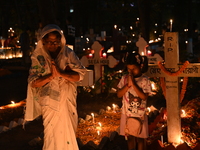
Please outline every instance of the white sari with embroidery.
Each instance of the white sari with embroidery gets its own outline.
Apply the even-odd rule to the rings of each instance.
[[[48,52],[43,48],[42,41],[39,39],[37,47],[33,53],[31,57],[32,63],[28,80],[28,89],[27,93],[25,117],[25,121],[29,121],[33,120],[42,114],[43,119],[44,131],[44,141],[43,150],[78,150],[78,147],[75,134],[77,126],[78,117],[77,115],[76,102],[77,90],[76,92],[77,85],[75,82],[71,82],[63,78],[59,77],[55,78],[45,85],[41,87],[35,88],[30,87],[31,83],[39,77],[51,73],[51,58]],[[80,76],[80,80],[82,80],[86,71],[85,67],[82,66],[78,58],[72,50],[65,46],[65,39],[59,28],[55,25],[51,25],[43,29],[42,37],[48,33],[54,31],[58,31],[62,35],[61,42],[61,50],[56,59],[55,58],[55,62],[60,69],[60,70],[65,71],[69,68],[74,71],[78,72]]]

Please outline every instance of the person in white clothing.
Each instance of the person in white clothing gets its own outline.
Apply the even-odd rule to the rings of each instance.
[[[53,24],[49,24],[42,29],[41,36],[39,40],[36,48],[33,52],[31,58],[31,64],[30,73],[28,79],[28,87],[26,103],[25,117],[25,121],[29,121],[33,120],[42,114],[44,129],[44,139],[43,150],[79,150],[77,143],[76,138],[76,131],[78,119],[76,106],[77,86],[77,82],[83,79],[86,69],[81,63],[78,58],[75,54],[73,50],[69,49],[66,45],[66,41],[64,36],[61,30],[58,26]]]

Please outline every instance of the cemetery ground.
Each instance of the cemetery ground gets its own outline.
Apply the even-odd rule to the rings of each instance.
[[[42,146],[42,143],[38,143],[31,147],[30,142],[35,138],[42,137],[43,127],[41,117],[27,124],[24,131],[21,125],[13,128],[11,130],[1,133],[0,134],[0,150],[41,150]],[[28,69],[18,66],[6,66],[5,69],[0,71],[0,90],[1,96],[0,101],[1,105],[0,106],[8,104],[12,100],[18,102],[26,98],[26,90],[28,73]],[[86,115],[89,115],[93,112],[98,113],[100,109],[106,109],[107,106],[112,106],[113,103],[121,107],[121,99],[117,98],[115,93],[106,94],[92,95],[88,92],[84,92],[83,96],[79,94],[77,98],[77,108],[79,117],[84,118],[85,120]],[[197,124],[198,122],[200,125],[199,119],[200,101],[197,97],[199,92],[199,80],[196,80],[196,78],[192,78],[189,81],[187,91],[185,95],[185,99],[182,105],[186,104],[190,100],[195,99],[193,104],[191,103],[187,105],[196,105],[190,107],[185,110],[191,114],[188,115],[196,115],[192,119],[185,118],[183,121],[184,129],[186,132],[188,138],[185,140],[191,140],[195,143],[197,143],[200,137],[199,134],[194,132],[193,137],[190,136],[188,132],[198,131]],[[116,135],[115,140],[107,145],[108,146],[103,148],[106,150],[126,150],[126,142],[122,136]],[[155,96],[150,98],[150,103],[147,105],[154,105],[158,109],[165,106],[165,99],[164,101],[161,92]],[[148,148],[148,150],[152,149],[156,150],[163,149],[157,145],[159,145],[157,140],[160,140],[160,134],[156,130],[155,135],[156,135],[153,143]],[[19,118],[23,117],[23,113],[19,114],[15,113],[7,119],[0,121],[0,125],[8,125],[10,120],[15,120]],[[157,111],[151,114],[151,118],[150,122],[151,124],[155,120],[159,113]],[[80,150],[97,150],[91,145],[86,146]],[[164,142],[166,142],[167,138],[166,131],[162,132],[163,136]],[[194,127],[189,131],[188,128],[190,125]],[[182,150],[185,150],[183,147],[182,145]],[[82,90],[80,87],[78,90]],[[190,150],[189,147],[187,150]],[[193,141],[196,140],[196,142]],[[173,149],[173,147],[170,148]]]

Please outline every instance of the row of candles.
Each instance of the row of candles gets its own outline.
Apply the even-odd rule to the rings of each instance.
[[[13,108],[18,107],[23,105],[23,102],[20,102],[16,103],[13,101],[11,101],[11,103],[7,105],[3,106],[0,106],[0,110],[2,110],[8,108]]]
[[[111,112],[116,113],[116,109],[118,108],[118,105],[114,104],[112,104],[112,108],[109,106],[107,106],[106,110],[108,111],[106,112]],[[102,127],[102,123],[100,122],[98,122],[98,126],[96,128],[98,137],[99,136],[101,135]],[[92,119],[92,123],[95,124],[95,117],[94,113],[91,113]]]
[[[107,54],[105,53],[103,53],[102,56],[102,58],[107,58]],[[89,58],[93,58],[93,54],[91,53],[89,53],[88,56]]]
[[[15,52],[11,47],[3,47],[5,48],[0,48],[0,59],[7,59],[18,58],[22,58],[22,54],[21,49],[17,49]]]

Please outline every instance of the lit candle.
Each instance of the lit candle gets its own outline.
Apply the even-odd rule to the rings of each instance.
[[[115,111],[116,105],[114,104],[112,104],[113,108],[114,113]]]
[[[163,145],[163,135],[161,135],[161,141]]]
[[[100,122],[98,123],[101,128],[102,126],[102,124]]]
[[[16,107],[20,105],[19,103],[15,103],[14,101],[11,101],[11,104],[6,105],[9,107]]]
[[[173,21],[174,20],[170,19],[170,32],[172,32],[172,25]]]
[[[95,128],[100,131],[101,129],[102,131],[102,124],[99,122],[98,121],[99,126]]]
[[[185,109],[184,111],[182,108],[181,113],[182,111],[181,117],[186,117]]]
[[[106,59],[107,54],[105,53],[102,54],[104,59],[105,57]]]
[[[147,52],[149,57],[150,55],[151,57],[152,52],[149,50]]]
[[[150,107],[147,107],[148,114],[151,110]]]
[[[89,58],[92,58],[93,56],[93,54],[91,52],[89,55]]]
[[[92,119],[94,124],[94,113],[91,113]]]
[[[98,129],[97,133],[99,137],[100,135],[100,131]]]
[[[157,90],[156,86],[154,82],[151,82],[151,85],[152,91],[156,91]]]
[[[112,107],[108,106],[106,107],[107,111],[110,111],[112,109],[110,108]]]

